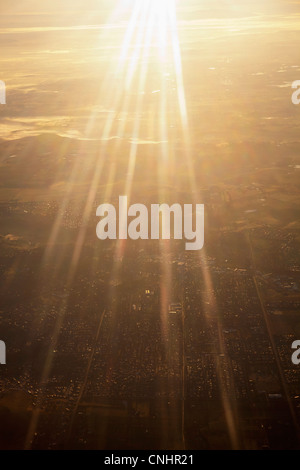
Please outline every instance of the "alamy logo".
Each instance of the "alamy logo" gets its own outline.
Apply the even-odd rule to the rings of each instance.
[[[299,105],[300,103],[300,80],[298,80],[293,82],[292,87],[293,89],[297,89],[296,90],[292,95],[292,103],[295,105]]]
[[[5,105],[6,103],[6,86],[4,82],[0,80],[0,103],[1,105]]]
[[[0,341],[0,364],[1,364],[5,365],[6,363],[6,346],[4,342],[2,341]]]
[[[295,365],[299,365],[300,363],[300,342],[299,340],[295,340],[292,345],[292,349],[296,349],[296,350],[292,355],[292,363]]]
[[[127,196],[119,196],[119,210],[118,217],[115,207],[111,204],[102,204],[97,209],[96,215],[102,218],[98,224],[96,229],[97,237],[101,240],[131,239],[136,240],[140,239],[145,240],[149,239],[154,240],[162,239],[167,240],[171,240],[171,227],[173,224],[173,238],[176,240],[186,239],[185,249],[190,251],[195,250],[202,250],[204,243],[204,204],[196,204],[195,216],[193,216],[193,204],[184,204],[184,208],[179,204],[174,204],[170,206],[166,204],[152,204],[151,209],[149,214],[147,207],[143,204],[133,204],[128,209],[128,200]],[[149,215],[150,215],[150,223],[151,227],[149,227]],[[127,219],[132,217],[132,221]]]

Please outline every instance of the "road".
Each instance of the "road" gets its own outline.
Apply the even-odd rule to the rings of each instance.
[[[276,345],[272,332],[269,316],[265,308],[256,277],[254,274],[253,279],[257,293],[260,303],[268,333],[271,345],[276,362],[280,380],[283,391],[288,404],[288,405],[295,429],[296,429],[299,442],[300,444],[300,430],[297,418],[291,398],[289,392],[286,382],[281,362]]]
[[[184,291],[182,287],[181,292],[182,318],[182,399],[181,422],[182,427],[181,431],[182,437],[183,450],[187,449],[186,448],[185,437],[185,388],[186,390],[185,377],[186,364],[185,355],[185,319],[184,296]]]
[[[72,435],[72,431],[74,423],[81,400],[83,396],[87,381],[92,363],[96,348],[100,334],[101,329],[105,313],[105,309],[104,309],[100,317],[98,326],[95,338],[93,347],[92,348],[83,382],[75,405],[73,411],[69,428],[68,436],[66,442],[70,442],[69,441]]]
[[[260,303],[268,333],[269,338],[276,363],[283,392],[287,402],[294,426],[297,433],[297,437],[300,444],[300,429],[296,413],[291,399],[283,370],[282,365],[277,348],[276,343],[273,336],[270,318],[266,310],[255,273],[256,269],[255,257],[250,234],[248,236],[250,248],[252,266],[254,271],[253,275],[253,279],[254,283]]]

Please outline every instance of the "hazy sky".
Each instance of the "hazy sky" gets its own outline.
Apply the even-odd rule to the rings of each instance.
[[[181,10],[188,7],[196,8],[200,11],[206,10],[211,14],[226,14],[230,15],[235,14],[247,13],[252,15],[264,13],[274,14],[279,11],[287,13],[300,13],[300,0],[239,0],[238,2],[234,0],[177,0],[178,6]],[[90,10],[113,9],[116,4],[132,5],[135,0],[42,0],[1,0],[0,7],[0,12],[5,14],[24,13],[42,13],[58,11],[64,11],[69,12],[79,10]]]
[[[141,141],[155,141],[160,140],[148,123],[158,112],[160,89],[167,86],[171,117],[174,113],[171,104],[177,100],[178,79],[170,53],[166,69],[159,64],[159,47],[154,45],[147,53],[148,67],[146,84],[137,91],[140,70],[144,61],[141,56],[136,68],[130,91],[124,89],[119,104],[107,100],[107,89],[117,90],[124,87],[118,64],[131,10],[134,0],[42,0],[0,0],[1,78],[8,85],[7,106],[1,108],[1,122],[0,137],[11,138],[47,131],[63,134],[87,136],[86,125],[92,114],[95,125],[87,132],[97,138],[109,115],[117,109],[118,113],[112,132],[113,137],[119,134],[120,122],[126,122],[125,137],[131,138],[139,92],[145,102],[141,133]],[[178,30],[187,104],[192,126],[208,138],[228,139],[255,138],[262,140],[266,137],[273,140],[284,125],[286,138],[293,140],[299,133],[299,111],[291,102],[291,83],[300,78],[299,48],[300,16],[300,2],[284,0],[178,0]],[[137,50],[141,52],[136,34],[125,58],[123,74],[128,75]],[[116,5],[129,10],[125,15],[119,11],[112,17]]]

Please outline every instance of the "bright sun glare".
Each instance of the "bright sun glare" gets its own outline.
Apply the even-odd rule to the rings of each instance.
[[[159,72],[163,75],[166,71],[166,67],[167,63],[171,63],[175,76],[178,93],[178,103],[183,123],[186,125],[186,109],[182,73],[181,56],[177,25],[176,10],[176,0],[135,0],[132,9],[131,17],[126,31],[124,36],[119,60],[118,69],[125,71],[125,88],[129,91],[133,82],[133,78],[140,72],[140,93],[143,90],[149,69],[149,63],[151,54],[157,56],[161,64]]]

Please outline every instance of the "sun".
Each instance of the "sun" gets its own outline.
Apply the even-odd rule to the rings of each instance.
[[[174,152],[170,149],[169,142],[181,135],[186,150],[183,159],[190,161],[189,144],[189,122],[186,101],[177,16],[177,0],[118,0],[113,13],[113,18],[123,18],[118,29],[109,28],[100,36],[101,43],[114,34],[114,47],[112,51],[112,58],[99,86],[99,105],[105,112],[100,137],[102,144],[101,156],[96,163],[95,174],[91,188],[91,195],[95,193],[100,176],[103,169],[107,143],[113,138],[115,145],[116,156],[123,142],[129,144],[127,157],[128,161],[123,193],[130,199],[133,186],[140,146],[148,144],[157,145],[157,150],[159,165],[157,170],[158,186],[163,186],[171,167],[175,164]],[[97,108],[91,112],[86,128],[88,133],[92,132],[97,121]],[[116,174],[117,160],[112,168],[107,187],[108,195]],[[90,209],[87,204],[87,214]]]
[[[153,21],[152,27],[155,29],[159,25],[163,24],[166,28],[169,26],[176,9],[177,0],[132,0],[131,4],[131,8],[133,13],[133,18],[135,18],[135,13],[138,12],[140,16],[144,16],[144,15],[148,17],[147,21],[147,25]]]
[[[129,14],[126,19],[126,25],[118,43],[119,53],[108,72],[107,79],[104,83],[105,95],[105,100],[109,109],[118,109],[118,115],[125,115],[135,106],[133,130],[131,141],[135,142],[140,138],[142,124],[141,117],[144,111],[149,109],[149,103],[151,103],[151,93],[157,93],[155,102],[160,104],[160,141],[164,142],[168,140],[167,131],[167,102],[173,89],[172,102],[185,133],[188,125],[178,26],[177,15],[177,8],[178,0],[119,0],[116,7],[117,12],[126,10]],[[109,138],[115,114],[111,113],[107,123],[104,128],[104,139]],[[119,86],[116,88],[111,86],[111,76],[118,77]],[[123,136],[125,129],[121,122],[118,131],[118,136]],[[136,150],[133,143],[133,156]],[[134,165],[134,156],[132,160]]]
[[[176,11],[176,0],[135,0],[130,3],[131,14],[123,40],[120,59],[123,63],[129,60],[131,63],[130,67],[131,71],[136,70],[140,62],[145,62],[151,50],[155,49],[161,62],[165,63],[170,56],[174,56],[174,49],[178,47],[178,43]]]

